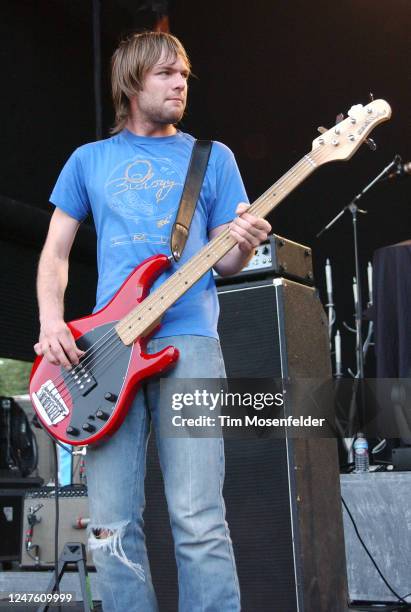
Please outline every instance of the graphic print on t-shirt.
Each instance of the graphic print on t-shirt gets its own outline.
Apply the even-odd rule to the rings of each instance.
[[[146,159],[137,157],[123,162],[117,166],[109,177],[105,185],[105,192],[108,204],[112,210],[121,216],[138,222],[150,220],[154,222],[154,227],[161,228],[169,223],[173,214],[177,209],[180,198],[175,196],[180,195],[184,180],[180,170],[169,158],[156,158]]]

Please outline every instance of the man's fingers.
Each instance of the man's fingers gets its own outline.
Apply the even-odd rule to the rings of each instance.
[[[237,240],[244,240],[248,241],[251,245],[256,246],[260,243],[257,236],[250,232],[248,228],[239,224],[234,224],[231,228],[231,232]]]
[[[239,203],[235,211],[237,215],[240,215],[250,208],[250,204],[244,203]]]
[[[67,328],[67,332],[61,335],[58,339],[64,355],[69,361],[69,367],[72,365],[76,365],[79,363],[79,359],[85,352],[78,348],[76,344],[72,335],[71,331]],[[62,362],[62,366],[63,364],[67,368],[67,364]]]
[[[265,225],[261,226],[251,224],[249,221],[240,217],[235,220],[232,224],[231,229],[235,231],[243,237],[249,240],[255,247],[262,242],[267,239],[267,232],[265,228]]]
[[[272,227],[266,219],[254,216],[247,212],[245,212],[236,220],[242,220],[248,222],[252,226],[264,231],[267,233],[271,233]]]
[[[34,345],[34,349],[37,355],[43,355],[49,362],[57,365],[61,365],[67,369],[79,363],[79,359],[85,354],[76,344],[72,333],[68,326],[62,321],[49,324],[49,327],[45,326],[41,330],[39,342]]]
[[[50,349],[55,359],[57,359],[58,363],[67,369],[71,369],[71,364],[69,360],[58,339],[54,338],[50,343]]]
[[[258,240],[254,239],[254,242],[251,236],[240,228],[231,228],[231,233],[236,240],[241,251],[248,253],[252,250],[259,244]]]
[[[50,363],[54,365],[59,365],[59,361],[56,356],[52,352],[50,347],[47,347],[45,350],[44,348],[42,353],[45,359]]]
[[[72,346],[68,347],[64,349],[66,354],[70,360],[71,364],[76,365],[79,363],[79,358],[83,353],[83,351],[81,351],[77,348],[75,344]]]
[[[43,354],[41,347],[41,345],[38,341],[33,347],[33,348],[35,352],[38,356],[42,356]]]
[[[34,345],[34,350],[38,356],[43,356],[51,363],[55,365],[59,365],[59,361],[53,353],[50,347],[49,342],[43,339],[43,340],[39,342]]]
[[[231,232],[234,237],[238,242],[242,242],[246,241],[252,246],[256,247],[259,243],[259,240],[245,228],[238,225],[236,225],[231,228]]]
[[[233,223],[234,227],[238,228],[238,232],[241,233],[244,231],[252,235],[257,237],[260,241],[266,239],[267,233],[265,230],[265,226],[262,226],[255,224],[250,223],[247,219],[240,217]]]
[[[250,220],[258,221],[262,227],[267,227],[271,232],[271,226],[264,218],[255,216],[255,215],[248,212],[250,208],[250,204],[240,203],[236,209],[236,215],[240,216],[243,218],[247,218]]]
[[[61,365],[67,369],[70,369],[74,363],[74,365],[78,364],[80,355],[76,354],[79,349],[74,345],[74,349],[64,348],[63,347],[58,338],[54,338],[49,342],[44,340],[36,345],[35,346],[35,351],[37,355],[42,355],[51,363],[55,365]],[[81,350],[80,354],[84,354]]]

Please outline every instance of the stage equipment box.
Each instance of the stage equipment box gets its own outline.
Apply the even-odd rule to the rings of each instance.
[[[411,546],[411,472],[375,472],[362,474],[341,474],[341,487],[342,495],[354,519],[360,535],[387,581],[402,598],[411,592],[410,566]],[[396,602],[396,598],[385,585],[364,549],[355,532],[351,519],[344,508],[343,512],[349,595],[351,601]],[[405,599],[411,604],[411,595]]]

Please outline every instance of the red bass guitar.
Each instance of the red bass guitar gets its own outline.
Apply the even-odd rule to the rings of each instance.
[[[157,255],[146,260],[132,272],[107,306],[95,314],[68,323],[78,346],[85,352],[78,365],[69,371],[48,362],[45,358],[37,357],[33,366],[30,382],[30,397],[39,419],[52,436],[64,443],[83,446],[97,442],[114,433],[124,420],[128,408],[142,380],[150,376],[159,374],[174,364],[179,354],[177,349],[170,346],[156,354],[146,354],[145,347],[148,337],[158,325],[164,312],[234,246],[235,242],[227,229],[211,241],[153,292],[149,293],[150,285],[170,263],[166,255]],[[330,161],[350,158],[374,127],[392,116],[390,106],[383,100],[376,100],[366,106],[358,105],[351,108],[347,118],[314,140],[312,150],[251,205],[250,212],[259,217],[265,217],[299,184],[318,167]]]

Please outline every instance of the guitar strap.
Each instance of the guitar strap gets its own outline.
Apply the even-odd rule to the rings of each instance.
[[[183,252],[189,234],[189,230],[203,182],[212,146],[212,141],[206,140],[196,140],[194,144],[182,194],[176,219],[172,229],[171,240],[171,252],[175,261],[179,260]]]

